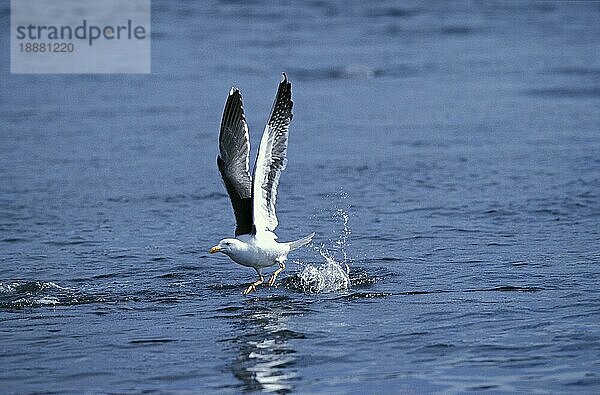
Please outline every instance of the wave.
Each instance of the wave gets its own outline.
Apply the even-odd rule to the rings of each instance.
[[[7,310],[30,308],[52,306],[64,306],[102,302],[106,300],[101,296],[87,295],[75,289],[61,286],[51,281],[15,281],[8,283],[0,282],[0,309],[9,309]]]

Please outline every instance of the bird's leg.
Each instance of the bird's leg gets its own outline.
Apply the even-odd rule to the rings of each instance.
[[[259,276],[259,279],[247,287],[243,293],[245,295],[255,291],[257,286],[263,283],[264,282],[264,278],[262,274],[259,270],[256,270]]]
[[[282,261],[280,262],[279,263],[279,268],[274,272],[273,273],[269,280],[267,284],[269,286],[273,286],[279,273],[285,269],[285,263],[286,262]]]

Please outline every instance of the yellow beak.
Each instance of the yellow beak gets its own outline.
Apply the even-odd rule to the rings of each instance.
[[[221,251],[221,247],[217,246],[212,247],[209,251],[209,253],[213,254],[218,252]]]

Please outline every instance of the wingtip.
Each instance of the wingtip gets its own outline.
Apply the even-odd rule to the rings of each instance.
[[[229,93],[229,96],[231,96],[237,93],[239,94],[240,92],[241,91],[237,88],[232,86]]]
[[[288,82],[288,80],[287,76],[285,72],[282,72],[282,81],[281,81],[282,83],[287,82]]]

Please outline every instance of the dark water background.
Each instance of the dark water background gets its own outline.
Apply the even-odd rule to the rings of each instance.
[[[596,2],[341,2],[176,2],[153,0],[152,75],[10,75],[8,67],[9,1],[1,2],[0,191],[0,393],[128,392],[233,393],[249,390],[345,393],[382,392],[600,392],[600,3]],[[278,286],[245,298],[240,293],[254,273],[206,250],[233,231],[233,217],[215,166],[217,129],[228,89],[233,83],[241,88],[255,149],[282,71],[286,70],[293,84],[295,106],[289,147],[289,166],[282,178],[278,204],[280,240],[289,240],[316,230],[316,242],[341,262],[346,251],[352,285],[345,291],[311,293],[300,274],[326,261],[315,249],[302,249],[292,256]],[[346,214],[351,235],[344,241],[343,218]],[[321,280],[336,282],[322,269]]]

